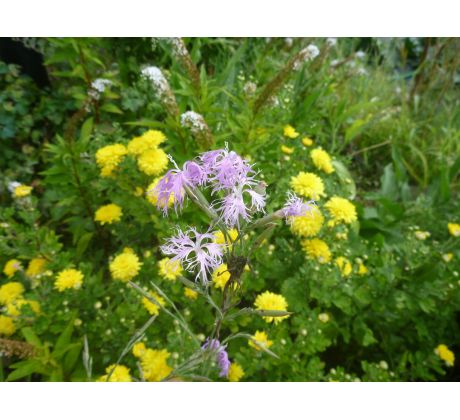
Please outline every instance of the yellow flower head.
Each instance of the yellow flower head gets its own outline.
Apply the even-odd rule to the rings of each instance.
[[[31,300],[26,300],[21,298],[9,303],[6,308],[6,313],[10,316],[16,317],[21,315],[22,309],[23,307],[27,307],[28,306],[35,314],[39,314],[41,312],[41,308],[39,302]]]
[[[299,135],[299,134],[291,125],[287,125],[284,127],[283,134],[287,137],[293,139],[297,138]]]
[[[455,357],[454,353],[444,344],[439,344],[435,350],[435,352],[448,366],[452,366],[454,365]]]
[[[13,335],[16,331],[16,327],[12,318],[9,317],[4,315],[0,315],[0,336],[9,336]]]
[[[419,240],[425,240],[431,236],[430,232],[425,231],[421,231],[417,230],[416,232],[415,230],[415,237]]]
[[[285,145],[281,145],[281,151],[286,154],[292,154],[294,152],[294,148],[293,147],[289,147]]]
[[[322,214],[318,208],[314,207],[311,213],[309,213],[304,216],[292,217],[291,230],[295,235],[303,237],[310,237],[314,236],[318,234],[324,222],[324,218]]]
[[[171,373],[172,369],[167,363],[170,353],[166,349],[158,350],[147,348],[143,352],[139,357],[143,375],[145,379],[150,382],[157,382],[162,380],[168,376]]]
[[[352,272],[352,267],[350,262],[347,258],[340,256],[341,257],[336,258],[335,262],[340,271],[341,275],[345,277],[349,276]]]
[[[329,322],[330,318],[329,314],[325,313],[321,313],[319,314],[318,315],[318,320],[323,323],[325,323]]]
[[[281,295],[277,294],[267,291],[265,291],[257,296],[255,303],[255,308],[258,310],[268,310],[287,311],[288,306],[285,298]],[[276,324],[289,317],[289,315],[284,316],[280,316],[274,317],[266,316],[262,318],[268,323],[273,322]]]
[[[106,368],[106,375],[101,376],[97,382],[106,382],[109,375],[112,372],[108,381],[111,382],[131,382],[130,369],[123,365],[117,365],[113,364]]]
[[[165,152],[161,149],[152,149],[146,151],[139,156],[137,162],[139,170],[150,176],[157,176],[161,174],[167,168],[168,164],[168,158]]]
[[[142,299],[142,303],[143,305],[149,313],[151,315],[158,315],[160,310],[160,306],[155,303],[147,298],[148,297],[143,297]],[[164,299],[156,293],[154,292],[150,292],[149,295],[162,306],[165,306],[166,303]]]
[[[448,223],[448,229],[450,234],[455,237],[460,237],[460,224],[454,223]]]
[[[32,278],[37,276],[41,274],[45,271],[46,261],[46,259],[38,257],[37,258],[33,258],[29,263],[27,269],[25,273],[27,276]]]
[[[447,253],[442,255],[442,258],[446,263],[450,262],[453,258],[453,253]]]
[[[333,226],[339,223],[343,223],[350,224],[357,220],[357,215],[355,206],[348,200],[340,197],[335,196],[326,202],[325,206],[329,213],[332,219],[330,224]]]
[[[22,269],[22,267],[20,261],[16,259],[12,259],[8,261],[7,262],[4,267],[3,272],[7,277],[11,277],[18,271]]]
[[[115,204],[107,204],[109,205],[102,206],[95,212],[95,216],[94,220],[99,222],[102,225],[107,224],[111,224],[115,222],[120,222],[122,215],[122,208]]]
[[[177,277],[181,275],[183,271],[182,267],[179,261],[173,261],[169,258],[164,258],[158,262],[159,272],[160,276],[168,280],[174,281]]]
[[[303,145],[307,147],[312,145],[313,144],[313,140],[307,137],[303,137],[305,138],[302,138],[302,141]]]
[[[229,271],[228,270],[227,264],[224,263],[217,267],[213,273],[212,278],[214,286],[223,290],[225,286],[230,279],[231,275]]]
[[[158,204],[158,196],[155,191],[156,186],[157,186],[160,181],[161,178],[155,178],[149,186],[148,186],[145,194],[147,199],[151,204],[156,205]],[[168,203],[168,207],[170,207],[174,202],[174,193],[173,193],[169,195]]]
[[[240,380],[244,375],[244,371],[242,367],[237,363],[236,362],[232,362],[230,366],[228,374],[228,378],[230,382],[239,382]]]
[[[194,290],[187,287],[184,289],[184,293],[185,297],[190,298],[188,299],[195,300],[198,296],[198,292],[197,292]]]
[[[113,172],[118,166],[122,161],[124,157],[128,152],[125,146],[121,144],[112,144],[99,149],[96,153],[96,161],[101,170],[101,176],[106,177],[111,176]]]
[[[317,238],[312,239],[306,239],[301,242],[302,248],[307,255],[308,259],[315,259],[322,264],[330,262],[332,255],[327,243]]]
[[[113,279],[122,281],[127,282],[134,278],[139,272],[142,264],[139,260],[138,256],[131,250],[126,247],[121,254],[117,255],[109,265],[109,268]]]
[[[24,292],[24,288],[22,284],[18,282],[9,282],[0,287],[0,304],[6,305],[12,302],[21,297]]]
[[[321,196],[325,196],[324,186],[323,182],[320,177],[312,173],[302,171],[298,175],[291,178],[290,184],[295,193],[302,196],[315,200],[319,200]]]
[[[231,249],[233,243],[238,237],[238,231],[235,229],[229,229],[228,232],[230,243],[226,242],[224,233],[221,231],[217,231],[214,235],[214,242],[221,245],[226,245]]]
[[[83,280],[83,274],[81,271],[74,269],[66,269],[57,274],[56,280],[54,284],[54,288],[61,292],[67,289],[78,289],[81,287]]]
[[[368,272],[368,270],[366,266],[361,262],[360,262],[358,266],[358,275],[363,276],[367,274]]]
[[[14,190],[14,196],[17,198],[21,198],[30,195],[31,191],[32,191],[33,187],[25,185],[18,185]]]
[[[334,172],[334,167],[333,169],[331,158],[328,153],[321,148],[315,148],[310,152],[310,156],[313,162],[313,163],[317,169],[321,170],[327,174]]]
[[[166,138],[164,134],[160,131],[156,130],[149,130],[141,135],[141,136],[133,138],[128,144],[127,149],[129,154],[135,155],[137,156],[142,154],[147,151],[152,149],[156,149]]]
[[[146,350],[146,347],[144,343],[142,342],[138,342],[133,346],[132,351],[133,355],[138,358],[142,357]]]
[[[268,335],[263,331],[256,331],[252,338],[263,346],[263,347],[268,348],[273,344],[273,341],[268,339]],[[257,350],[261,350],[261,347],[251,340],[248,341],[249,346]]]

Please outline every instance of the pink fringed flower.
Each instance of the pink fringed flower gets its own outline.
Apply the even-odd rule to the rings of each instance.
[[[218,339],[210,339],[208,338],[202,347],[202,350],[206,350],[210,349],[212,351],[216,353],[216,360],[218,365],[220,369],[219,376],[222,377],[228,377],[229,371],[231,364],[226,349],[226,345],[222,346]]]
[[[176,211],[178,207],[182,209],[186,193],[185,190],[185,186],[193,187],[204,184],[208,177],[208,173],[197,163],[193,161],[186,161],[181,170],[177,167],[168,171],[161,179],[158,183],[153,192],[156,197],[157,195],[157,207],[163,211],[164,215],[167,215],[168,211],[168,205],[170,197],[173,196],[174,207]]]
[[[201,155],[200,159],[205,169],[210,175],[210,181],[213,187],[213,192],[219,191],[225,189],[231,189],[239,184],[243,184],[250,180],[254,172],[250,165],[240,156],[236,152],[225,149],[221,149],[213,151],[206,152]]]
[[[247,186],[242,185],[238,185],[221,200],[218,209],[225,224],[230,227],[239,226],[240,220],[250,221],[251,217],[251,213],[257,211],[263,211],[265,204],[265,197]],[[245,194],[249,195],[250,203],[250,207],[244,202]]]
[[[284,206],[280,211],[281,215],[285,217],[288,221],[291,217],[305,216],[307,212],[311,213],[315,204],[316,203],[312,200],[305,203],[298,197],[293,193],[288,193],[288,198]]]
[[[195,228],[189,228],[185,233],[180,229],[177,230],[177,235],[169,238],[165,245],[161,246],[162,252],[172,257],[170,261],[180,261],[182,266],[189,272],[197,272],[196,276],[196,280],[200,279],[204,285],[208,283],[208,278],[213,272],[223,261],[222,256],[223,252],[222,245],[214,243],[215,237],[215,232],[199,233]]]

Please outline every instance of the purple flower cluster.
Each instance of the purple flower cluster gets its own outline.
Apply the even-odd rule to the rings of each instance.
[[[180,261],[183,267],[187,270],[192,272],[197,271],[196,280],[201,280],[203,284],[208,284],[208,277],[222,262],[223,249],[221,245],[214,242],[215,237],[213,232],[199,233],[195,228],[190,228],[184,233],[181,229],[177,229],[177,234],[169,239],[161,248],[163,253],[173,256],[171,261]]]
[[[219,376],[222,377],[228,377],[229,370],[231,365],[231,363],[228,357],[228,353],[226,351],[226,346],[222,346],[219,340],[215,339],[210,340],[209,337],[202,347],[202,350],[206,350],[209,349],[217,353],[216,358],[217,363],[220,369]]]
[[[202,153],[196,160],[186,161],[181,170],[174,162],[175,168],[168,171],[158,183],[153,193],[157,198],[157,206],[167,215],[171,198],[176,211],[182,209],[187,192],[195,194],[197,187],[209,187],[214,200],[210,205],[221,221],[229,228],[237,227],[239,231],[241,221],[249,222],[255,212],[263,212],[266,204],[265,197],[265,186],[255,179],[256,173],[249,163],[236,153],[225,148]],[[182,265],[187,271],[196,272],[196,280],[200,280],[204,284],[208,284],[208,278],[223,261],[223,245],[214,243],[214,232],[199,233],[196,229],[191,228],[184,232],[178,228],[177,234],[169,239],[161,248],[164,253],[171,256],[173,261],[180,261]],[[285,217],[289,222],[293,217],[303,215],[312,210],[311,202],[305,203],[294,194],[290,193],[284,207],[275,213],[275,217]]]
[[[219,211],[221,219],[229,227],[239,226],[241,220],[249,221],[254,212],[263,211],[265,206],[265,198],[264,193],[257,192],[254,188],[258,183],[254,178],[256,174],[250,164],[235,152],[224,149],[220,149],[203,153],[194,161],[188,161],[184,164],[182,169],[176,168],[168,171],[155,188],[154,193],[158,197],[157,205],[167,216],[169,199],[173,198],[175,210],[182,209],[185,196],[185,187],[194,188],[200,186],[209,186],[214,197],[220,192],[224,197],[217,197],[212,205]]]

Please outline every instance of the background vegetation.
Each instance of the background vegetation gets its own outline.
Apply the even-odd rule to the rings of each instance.
[[[163,257],[159,249],[175,223],[201,225],[205,220],[191,205],[181,214],[165,220],[145,194],[154,177],[139,170],[135,158],[126,157],[115,177],[101,177],[95,156],[99,148],[118,143],[125,144],[150,129],[161,130],[167,138],[161,147],[180,164],[207,149],[228,146],[252,161],[265,179],[271,210],[281,207],[292,177],[301,171],[317,173],[323,179],[328,196],[339,195],[354,202],[359,220],[349,226],[323,227],[319,237],[329,245],[334,258],[327,264],[308,258],[298,237],[286,226],[280,226],[253,257],[243,282],[242,306],[253,306],[256,296],[267,290],[284,295],[292,315],[276,325],[246,315],[226,326],[228,333],[265,331],[278,359],[248,345],[248,339],[233,340],[227,348],[230,358],[244,369],[243,381],[387,380],[458,380],[459,371],[435,348],[444,343],[455,355],[459,351],[460,258],[459,239],[448,228],[448,223],[460,223],[458,188],[460,170],[459,43],[457,39],[414,38],[394,39],[251,39],[197,38],[184,40],[188,53],[181,53],[169,39],[19,39],[18,43],[42,54],[50,83],[40,87],[16,65],[0,61],[0,265],[6,269],[0,276],[0,287],[14,281],[24,285],[23,299],[40,303],[40,311],[26,303],[13,312],[5,300],[2,315],[14,321],[14,329],[0,328],[0,380],[96,380],[115,364],[130,340],[151,317],[136,291],[111,276],[108,263],[126,247],[133,249],[143,263],[135,282],[143,287],[159,284],[179,309],[195,334],[202,342],[212,329],[212,311],[199,298],[185,297],[183,283],[164,279],[157,264]],[[168,366],[175,368],[194,352],[190,335],[162,310],[140,337],[148,348],[168,350]],[[172,109],[141,71],[152,64],[160,68],[168,81],[177,109]],[[180,115],[190,109],[202,115],[213,136],[204,140],[180,124]],[[60,292],[53,287],[58,273],[73,266],[84,274],[83,287]],[[327,175],[315,168],[308,153],[319,145],[333,157],[335,172]],[[121,222],[103,225],[94,218],[97,208],[113,202],[123,209]],[[320,55],[296,69],[288,68],[291,59],[310,43],[319,47]],[[142,378],[136,357],[130,351],[121,361],[136,379]],[[7,188],[13,181],[34,187],[30,195],[19,197]],[[353,272],[346,276],[333,261],[340,255],[349,259]],[[35,275],[26,269],[33,258],[45,259],[45,268]],[[292,139],[282,133],[290,124],[300,136]],[[95,92],[95,80],[103,78],[112,83]],[[7,267],[10,260],[18,260],[12,274]],[[313,141],[311,147],[300,141],[306,137]]]

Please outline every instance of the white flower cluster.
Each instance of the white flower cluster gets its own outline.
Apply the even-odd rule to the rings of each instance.
[[[148,66],[141,71],[141,75],[147,79],[152,83],[154,87],[159,93],[161,95],[170,90],[168,82],[159,68],[155,66]]]
[[[294,64],[293,69],[298,70],[304,62],[308,62],[313,60],[320,54],[320,50],[319,49],[316,45],[312,44],[311,44],[306,47],[307,48],[302,49],[298,55],[298,57]]]
[[[190,129],[193,133],[197,133],[205,130],[206,129],[206,125],[202,116],[199,114],[193,111],[187,111],[181,115],[181,125]]]
[[[243,87],[243,91],[247,96],[251,96],[254,95],[257,89],[257,85],[253,82],[251,81],[247,81]]]
[[[113,84],[112,81],[111,81],[107,79],[99,78],[94,80],[91,84],[91,88],[89,91],[89,95],[93,98],[97,100],[99,99],[101,94],[105,91],[105,89]]]
[[[22,184],[16,181],[12,181],[10,182],[9,182],[7,187],[10,192],[10,193],[14,193],[15,189],[20,186],[22,185]]]
[[[179,38],[168,38],[168,41],[173,48],[173,51],[176,55],[181,56],[187,56],[188,52],[183,41]]]

